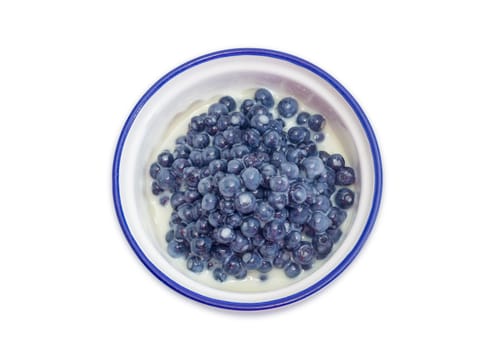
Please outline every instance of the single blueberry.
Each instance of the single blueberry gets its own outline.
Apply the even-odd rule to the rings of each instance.
[[[313,114],[308,120],[308,125],[311,130],[317,132],[321,131],[324,127],[326,122],[324,117],[322,115],[318,114]]]
[[[338,154],[334,154],[330,155],[326,162],[326,165],[332,169],[337,170],[338,170],[344,167],[345,165],[345,161],[342,155]]]
[[[287,179],[293,180],[299,177],[299,173],[300,173],[298,166],[294,163],[286,161],[282,161],[280,165],[280,173],[285,176],[289,178]]]
[[[227,215],[225,219],[225,225],[231,228],[235,229],[240,227],[242,223],[242,217],[237,213],[232,213],[228,215]]]
[[[217,228],[223,224],[224,222],[224,216],[221,212],[217,211],[214,211],[209,214],[208,219],[209,222],[212,227]]]
[[[281,249],[276,256],[273,261],[273,266],[277,268],[283,268],[288,265],[289,262],[291,261],[292,255],[289,251],[285,250]]]
[[[223,115],[217,120],[217,124],[216,124],[218,131],[223,131],[227,129],[231,124],[231,118],[227,115]]]
[[[205,147],[202,151],[202,156],[203,164],[207,165],[208,164],[215,160],[218,160],[220,156],[220,152],[216,147],[212,146],[207,146],[209,147]]]
[[[252,167],[248,167],[241,173],[241,177],[243,181],[243,183],[247,189],[253,191],[257,189],[261,184],[263,182],[263,178],[259,171],[256,168]]]
[[[193,118],[192,116],[189,126],[189,130],[199,132],[203,131],[205,126],[204,122],[204,118],[200,116],[194,116]]]
[[[345,220],[347,216],[347,213],[343,210],[339,208],[334,206],[335,207],[331,207],[328,213],[328,217],[332,220],[332,227],[338,228]]]
[[[287,220],[289,216],[289,211],[285,208],[280,210],[275,211],[274,218],[276,220],[283,222],[288,232],[288,229],[286,225],[289,224]]]
[[[195,225],[195,229],[198,233],[200,235],[207,235],[212,232],[212,228],[207,217],[205,216],[202,217],[196,221]]]
[[[223,282],[227,279],[227,275],[223,270],[221,267],[218,267],[213,270],[213,277],[216,281]]]
[[[295,262],[301,265],[306,265],[310,264],[314,261],[315,257],[315,251],[311,243],[303,241],[295,251],[294,249],[293,257]]]
[[[226,105],[222,103],[215,103],[211,105],[208,110],[208,115],[210,116],[214,116],[219,117],[228,113],[228,109]]]
[[[216,260],[221,263],[225,261],[231,256],[233,255],[233,253],[229,246],[225,244],[218,244],[216,243],[212,245],[211,252],[211,256]]]
[[[185,202],[188,203],[192,203],[202,198],[202,197],[198,191],[196,190],[189,189],[185,191]]]
[[[258,269],[258,271],[262,273],[266,273],[272,270],[272,263],[270,261],[266,260],[264,260],[261,265]]]
[[[280,167],[282,164],[287,162],[285,153],[282,151],[274,151],[272,154],[270,161],[275,167],[280,168]]]
[[[203,210],[208,211],[214,210],[217,206],[218,202],[217,197],[215,194],[212,193],[208,193],[203,196],[201,207]]]
[[[235,110],[236,108],[236,103],[234,99],[230,96],[224,96],[219,99],[219,103],[225,105],[228,111],[231,112]]]
[[[269,189],[269,182],[272,177],[278,174],[275,166],[269,163],[263,163],[260,167],[260,171],[262,175],[263,179],[263,183],[267,189],[268,187]]]
[[[169,231],[168,230],[165,236],[165,239],[167,243],[171,242],[174,238],[174,232],[171,228]]]
[[[303,205],[299,205],[290,209],[289,219],[291,223],[299,224],[301,225],[306,223],[309,219],[312,214],[310,208],[309,210],[308,206]]]
[[[308,178],[310,179],[314,179],[316,177],[320,175],[325,171],[325,167],[323,163],[320,158],[316,156],[311,156],[313,157],[308,157],[303,160],[302,162],[302,166],[304,169]]]
[[[158,163],[154,162],[150,167],[149,172],[150,176],[155,180],[157,175],[161,169],[161,167]]]
[[[188,167],[184,169],[182,177],[184,182],[187,186],[192,188],[196,188],[200,179],[201,173],[199,168],[195,167]]]
[[[163,167],[170,167],[172,164],[174,160],[174,155],[167,150],[165,150],[158,155],[157,160],[158,164]]]
[[[250,250],[252,247],[250,240],[242,234],[239,233],[235,235],[235,239],[231,242],[230,247],[233,252],[240,253],[244,253]]]
[[[193,147],[201,149],[208,146],[210,141],[210,137],[206,132],[202,132],[200,133],[196,133],[192,136],[191,140],[192,144]]]
[[[233,241],[236,235],[233,229],[232,229],[228,227],[220,227],[219,229],[215,230],[213,237],[218,243],[227,244]]]
[[[174,158],[175,160],[180,159],[185,159],[189,158],[190,150],[189,146],[185,145],[177,145],[177,146],[174,151]]]
[[[266,241],[264,237],[259,233],[258,233],[253,237],[251,238],[252,246],[256,248],[260,248]]]
[[[240,257],[236,255],[233,255],[228,258],[226,262],[224,262],[223,267],[224,271],[229,275],[235,276],[241,273],[241,272],[244,268],[243,263]]]
[[[288,149],[286,153],[287,161],[292,162],[296,164],[300,164],[303,160],[303,159],[307,157],[307,153],[305,150],[297,148],[298,149],[293,148],[295,149]]]
[[[289,181],[287,176],[281,175],[277,175],[270,178],[269,185],[271,190],[277,192],[284,192],[288,191],[289,187]]]
[[[269,126],[270,126],[270,129],[281,133],[283,130],[286,124],[284,120],[280,118],[276,118],[278,119],[272,119]]]
[[[261,142],[261,138],[260,133],[257,129],[251,128],[249,128],[243,133],[242,138],[243,142],[249,147],[253,149],[255,149],[259,146]]]
[[[161,188],[157,181],[153,181],[152,184],[152,192],[154,196],[158,195],[163,192],[164,192],[164,189]]]
[[[253,152],[244,156],[243,161],[246,167],[252,167],[256,168],[260,167],[264,164],[262,163],[268,162],[270,158],[268,154],[263,152],[257,151],[258,152]]]
[[[332,240],[328,234],[319,234],[321,235],[317,235],[312,238],[312,243],[313,247],[316,251],[317,259],[324,259],[332,250],[333,245],[333,241]]]
[[[206,237],[198,237],[200,238],[196,238],[192,239],[190,243],[191,253],[197,256],[208,259],[210,256],[211,249],[212,245],[212,241],[210,238]]]
[[[320,211],[324,213],[328,213],[331,207],[331,203],[329,198],[326,196],[322,195],[318,195],[315,199],[314,204],[310,208],[314,211]]]
[[[332,240],[333,244],[337,243],[340,239],[342,235],[342,231],[338,228],[331,228],[326,231],[326,233],[330,238]]]
[[[265,132],[263,136],[263,144],[271,150],[274,151],[280,148],[282,143],[282,139],[280,134],[276,131],[275,130],[272,130]]]
[[[289,118],[296,114],[298,110],[298,104],[296,100],[294,98],[290,97],[286,97],[279,102],[277,108],[280,115],[285,118]]]
[[[218,187],[219,191],[224,197],[228,197],[229,198],[233,197],[238,193],[240,192],[241,188],[241,183],[239,179],[236,175],[232,174],[228,174],[230,175],[227,175],[219,182]]]
[[[276,257],[280,248],[278,244],[279,243],[274,242],[266,241],[263,245],[259,247],[259,252],[262,256],[264,259],[273,261],[272,260]]]
[[[307,197],[307,192],[306,188],[303,184],[299,183],[294,183],[290,188],[289,193],[290,201],[297,204],[300,204],[306,201]]]
[[[288,206],[288,197],[287,193],[279,192],[270,192],[268,196],[268,201],[269,203],[274,209],[279,210],[283,209],[287,204]]]
[[[231,150],[227,148],[221,151],[221,159],[228,161],[234,158],[232,155]]]
[[[222,133],[217,133],[214,137],[213,141],[213,145],[219,149],[221,150],[226,149],[229,145],[229,144]]]
[[[256,200],[255,196],[250,192],[242,192],[238,194],[237,194],[235,199],[234,202],[234,206],[236,210],[242,214],[249,214],[253,212],[256,208],[257,203]]]
[[[171,257],[176,258],[183,256],[187,256],[186,255],[189,249],[186,242],[182,241],[172,240],[172,241],[168,243],[167,250],[168,253]]]
[[[298,125],[302,125],[307,123],[309,118],[310,118],[310,114],[306,112],[300,112],[297,116],[296,121]]]
[[[297,248],[300,244],[302,239],[301,233],[298,231],[292,231],[287,235],[286,235],[284,240],[285,248],[289,250],[293,250]]]
[[[236,112],[231,113],[229,117],[229,124],[235,127],[239,127],[241,129],[246,129],[249,125],[249,121],[248,119],[243,113],[234,111]]]
[[[291,278],[295,278],[296,277],[300,274],[301,270],[301,267],[297,264],[293,262],[290,262],[284,269],[284,271],[287,277]]]
[[[310,140],[310,134],[309,130],[304,127],[300,126],[294,126],[289,129],[287,133],[289,142],[296,144],[302,143]]]
[[[258,205],[255,211],[256,217],[263,222],[267,222],[271,220],[274,216],[275,212],[273,208],[269,203],[263,201],[258,204]]]
[[[263,260],[262,256],[256,251],[251,251],[253,252],[247,252],[242,255],[242,260],[246,266],[248,270],[255,270],[259,269],[262,264]]]
[[[313,136],[313,140],[318,143],[319,143],[325,140],[325,134],[321,132],[319,133],[318,133]]]
[[[355,181],[355,176],[354,169],[350,167],[342,167],[336,171],[336,178],[335,180],[337,185],[345,186],[352,185]]]
[[[227,215],[235,213],[234,212],[234,202],[232,199],[224,198],[219,200],[219,208],[221,212]]]
[[[317,232],[324,232],[325,230],[331,226],[332,222],[325,213],[318,211],[314,211],[311,217],[308,222],[308,225],[312,228]]]
[[[189,157],[190,162],[191,160],[192,165],[196,167],[200,167],[204,165],[203,157],[202,155],[202,151],[195,149],[193,149],[190,154]]]
[[[242,103],[240,107],[240,111],[245,115],[247,115],[250,109],[255,105],[255,101],[250,99],[245,99]]]
[[[329,157],[330,157],[330,154],[327,152],[323,150],[322,150],[318,152],[318,155],[324,164],[328,166],[327,162]]]
[[[260,134],[264,134],[266,130],[268,130],[271,119],[272,120],[271,116],[270,116],[266,114],[260,114],[253,116],[250,122],[251,127],[259,131]]]
[[[228,145],[232,145],[241,142],[242,138],[242,132],[240,128],[238,127],[230,127],[227,129],[222,133]]]
[[[239,145],[234,145],[231,150],[231,151],[233,158],[242,158],[250,153],[250,150],[248,146],[241,144],[237,144]]]
[[[260,228],[260,224],[259,220],[251,216],[243,220],[241,227],[240,226],[241,233],[247,237],[251,238],[253,237],[259,232]]]
[[[274,105],[274,99],[272,95],[268,90],[263,88],[259,88],[255,93],[254,97],[255,101],[259,103],[268,108],[272,108]]]
[[[218,171],[222,171],[225,172],[227,168],[227,161],[220,159],[214,159],[216,160],[212,160],[209,164],[209,170],[211,175],[215,175]]]
[[[213,191],[215,188],[213,182],[214,181],[212,177],[206,177],[204,178],[203,178],[198,182],[197,189],[200,194],[200,195],[204,195],[208,193]]]
[[[334,200],[336,205],[342,209],[347,209],[351,207],[353,205],[355,197],[353,191],[347,188],[343,188],[338,190],[335,196]]]
[[[170,201],[171,204],[174,210],[177,210],[178,207],[183,204],[187,202],[185,202],[184,192],[180,191],[172,194]]]
[[[244,169],[244,165],[240,160],[236,159],[231,159],[227,164],[227,173],[232,174],[240,174],[240,172]]]
[[[176,186],[176,182],[175,177],[171,170],[167,168],[162,168],[158,173],[156,179],[156,181],[159,187],[163,190],[167,190],[171,191],[175,190]]]
[[[263,115],[269,115],[269,111],[266,107],[262,105],[257,103],[250,108],[247,114],[247,115],[250,119],[250,120],[254,118],[255,117]]]
[[[277,242],[283,240],[286,235],[286,230],[282,221],[278,220],[272,220],[265,225],[263,229],[263,234],[266,239],[267,240],[271,242]]]
[[[299,148],[304,150],[306,153],[308,157],[314,156],[318,156],[319,152],[318,151],[317,145],[315,141],[309,140],[311,141],[307,141],[299,145]]]

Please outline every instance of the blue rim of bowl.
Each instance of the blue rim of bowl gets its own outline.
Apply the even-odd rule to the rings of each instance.
[[[382,168],[380,152],[373,130],[364,112],[353,97],[338,81],[325,71],[311,63],[298,57],[279,51],[257,48],[237,48],[218,51],[204,55],[189,61],[172,70],[156,82],[142,97],[135,106],[126,121],[119,137],[113,161],[112,176],[112,186],[114,205],[120,225],[127,240],[138,257],[150,272],[169,287],[189,298],[207,305],[234,310],[261,310],[279,307],[299,301],[317,292],[331,282],[345,270],[358,254],[368,237],[376,220],[380,205],[382,192]],[[323,79],[338,91],[349,104],[356,114],[366,134],[373,158],[374,172],[374,192],[372,206],[366,224],[360,237],[352,249],[342,262],[319,281],[305,289],[291,295],[270,301],[245,303],[241,302],[232,302],[208,297],[192,291],[182,286],[167,276],[150,261],[139,247],[126,221],[121,203],[119,181],[120,162],[124,144],[135,119],[149,99],[164,85],[174,77],[191,68],[209,61],[234,56],[249,56],[263,56],[290,62],[310,71]]]

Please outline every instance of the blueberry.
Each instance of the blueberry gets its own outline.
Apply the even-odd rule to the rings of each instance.
[[[259,252],[265,260],[273,260],[276,256],[278,253],[280,248],[278,244],[274,242],[266,241],[263,245],[259,247]]]
[[[289,182],[288,177],[280,175],[279,175],[271,177],[269,183],[270,189],[273,191],[280,192],[284,192],[288,191],[289,187]]]
[[[325,171],[325,167],[323,163],[320,158],[316,156],[311,156],[313,157],[308,157],[303,160],[302,162],[302,166],[306,172],[307,178],[312,179],[320,175]]]
[[[152,192],[155,196],[160,194],[160,193],[164,192],[164,188],[163,190],[158,183],[159,182],[153,181],[152,184]]]
[[[202,151],[195,149],[193,149],[190,154],[189,157],[189,159],[194,166],[199,167],[203,166],[204,164],[202,153]]]
[[[263,136],[263,144],[273,151],[279,149],[281,146],[282,139],[280,134],[276,131],[275,130],[271,130],[266,132]]]
[[[230,160],[234,158],[232,155],[231,150],[226,148],[227,149],[222,150],[221,153],[221,159],[226,160],[226,161]]]
[[[230,174],[238,174],[244,169],[244,165],[243,164],[240,160],[235,159],[231,159],[227,164],[227,172]]]
[[[317,232],[322,232],[326,231],[326,229],[330,227],[332,223],[331,221],[325,213],[318,211],[314,211],[311,216],[307,224]]]
[[[186,145],[177,145],[177,146],[174,151],[174,159],[176,160],[181,158],[185,159],[189,158],[190,150],[190,148]]]
[[[242,223],[242,217],[237,213],[234,213],[227,215],[225,219],[225,225],[229,227],[234,229],[240,227]]]
[[[312,242],[313,247],[315,250],[317,255],[317,259],[323,259],[332,251],[333,243],[332,239],[327,235],[329,234],[321,234],[313,237]]]
[[[230,127],[224,131],[222,133],[227,143],[227,144],[232,145],[241,142],[242,138],[242,133],[240,128],[234,127]]]
[[[272,270],[272,263],[270,261],[266,260],[264,260],[261,265],[258,269],[258,271],[262,273],[266,273]]]
[[[263,115],[269,115],[269,113],[268,109],[264,106],[260,104],[254,104],[249,110],[247,114],[247,115],[250,119],[251,120],[255,117]]]
[[[265,163],[261,165],[260,170],[261,173],[264,181],[264,184],[268,187],[270,179],[277,174],[276,168],[274,165],[267,163]]]
[[[207,235],[212,232],[212,228],[207,217],[205,216],[202,217],[196,221],[195,225],[195,229],[198,233],[200,235]]]
[[[296,144],[302,143],[310,140],[310,134],[309,130],[304,127],[300,126],[293,126],[295,127],[291,127],[288,131],[288,138],[289,142]]]
[[[202,178],[198,183],[197,188],[198,192],[202,195],[204,195],[214,190],[213,179],[212,177],[204,177],[206,178]]]
[[[307,192],[306,188],[303,184],[299,183],[293,183],[291,187],[289,193],[290,201],[297,204],[300,204],[306,201],[307,197]]]
[[[298,231],[291,231],[285,238],[284,240],[285,248],[289,250],[293,250],[297,248],[300,245],[302,237],[300,232]]]
[[[258,152],[253,152],[244,156],[243,161],[246,167],[252,167],[256,168],[261,167],[264,163],[269,161],[270,159],[269,154],[268,154],[264,152],[256,151]]]
[[[229,144],[222,133],[217,133],[214,137],[213,141],[213,145],[219,149],[221,150],[226,149],[229,145]]]
[[[353,205],[355,197],[354,192],[347,188],[343,188],[339,190],[338,190],[335,196],[334,200],[336,205],[342,209],[347,209],[351,207]]]
[[[342,155],[338,154],[334,154],[330,155],[326,162],[326,165],[332,169],[337,170],[338,170],[344,167],[345,165],[345,161]]]
[[[224,262],[223,267],[224,271],[229,275],[235,276],[236,275],[240,274],[241,272],[244,268],[243,263],[240,257],[236,255],[233,255],[228,258],[226,262]]]
[[[251,238],[252,246],[255,248],[260,248],[266,241],[264,237],[259,233],[258,233],[253,237]]]
[[[273,165],[278,168],[284,163],[287,162],[285,153],[282,151],[274,151],[272,154],[270,161],[272,165]]]
[[[332,220],[332,227],[338,228],[345,220],[347,216],[347,213],[343,210],[337,207],[331,207],[328,213],[328,217]]]
[[[219,182],[218,187],[220,193],[225,197],[234,197],[235,195],[236,194],[240,192],[241,188],[241,184],[239,179],[236,175],[230,174],[231,175],[227,175]]]
[[[269,203],[274,209],[279,210],[283,209],[287,204],[288,206],[288,197],[286,193],[280,192],[270,192],[268,196],[268,201]]]
[[[271,242],[277,242],[283,240],[286,234],[286,231],[283,222],[282,222],[278,220],[272,220],[265,225],[263,229],[263,234],[266,239]]]
[[[209,170],[211,175],[215,175],[218,171],[222,171],[225,172],[227,168],[227,161],[220,159],[214,159],[216,160],[212,160],[209,164]]]
[[[275,212],[273,208],[269,203],[263,201],[258,204],[258,205],[255,211],[257,218],[263,222],[267,222],[271,220],[274,216]]]
[[[319,143],[325,140],[325,134],[321,132],[319,133],[318,133],[313,136],[313,140],[318,143]]]
[[[184,195],[186,204],[187,203],[192,203],[198,200],[199,199],[201,199],[201,197],[200,193],[196,190],[191,190],[189,189],[185,191],[185,195]]]
[[[330,238],[332,240],[333,244],[337,243],[340,239],[342,235],[342,231],[338,228],[331,228],[326,231],[326,233]]]
[[[194,134],[191,141],[192,141],[192,145],[193,147],[201,149],[208,146],[210,141],[210,138],[208,134],[204,132],[200,133],[198,133]]]
[[[230,114],[230,124],[241,129],[247,129],[249,126],[249,121],[248,119],[243,113],[239,112],[234,112]]]
[[[216,124],[218,131],[223,131],[227,129],[231,124],[231,118],[227,115],[223,115],[219,117]]]
[[[293,180],[299,177],[299,170],[298,166],[294,163],[286,161],[284,161],[280,163],[280,173],[285,176],[289,178],[287,179]]]
[[[222,213],[218,211],[214,211],[209,214],[208,219],[209,222],[212,227],[217,228],[222,225],[224,221],[224,217]]]
[[[284,223],[285,225],[290,223],[286,221],[289,216],[289,214],[288,210],[284,208],[284,209],[279,210],[275,211],[274,218],[275,219],[280,221]]]
[[[295,262],[301,265],[306,265],[310,264],[314,261],[315,257],[315,251],[311,243],[303,241],[295,251],[294,249],[293,257]]]
[[[315,193],[321,195],[330,193],[330,196],[332,192],[333,194],[333,191],[329,191],[329,187],[327,183],[319,182],[315,182],[313,185]]]
[[[206,237],[198,237],[200,238],[196,238],[192,239],[190,243],[191,253],[197,256],[208,259],[210,257],[210,253],[212,245],[212,241],[210,238]]]
[[[273,262],[274,267],[279,268],[283,268],[288,265],[289,262],[291,261],[292,255],[289,251],[285,250],[280,250],[274,259]]]
[[[318,152],[318,155],[323,163],[325,163],[326,166],[328,166],[328,164],[326,164],[330,155],[328,152],[322,150]]]
[[[260,224],[259,220],[251,216],[245,219],[244,219],[242,224],[240,228],[242,234],[250,238],[254,237],[259,231],[260,229]]]
[[[204,130],[205,126],[204,122],[204,118],[200,116],[194,116],[191,120],[189,126],[189,130],[200,132]]]
[[[183,204],[187,202],[185,202],[184,192],[175,192],[171,197],[170,202],[174,210],[177,210],[178,207]]]
[[[318,150],[316,142],[315,142],[311,140],[310,141],[306,141],[303,143],[299,145],[299,148],[304,150],[309,157],[312,156],[318,156],[319,153]]]
[[[302,162],[305,157],[307,157],[307,153],[305,150],[301,149],[289,149],[286,154],[287,160],[287,161],[292,162],[298,164]]]
[[[231,112],[235,110],[236,108],[236,103],[234,99],[230,96],[223,96],[223,97],[219,99],[219,103],[225,105],[228,111]]]
[[[290,97],[286,97],[279,102],[277,108],[280,115],[285,118],[289,118],[296,114],[298,110],[298,104],[296,100],[294,98]]]
[[[219,208],[221,212],[228,215],[234,213],[234,201],[231,199],[224,198],[219,200]]]
[[[259,103],[268,108],[272,108],[274,105],[274,99],[272,95],[267,89],[261,88],[255,92],[255,93],[254,97],[255,101]]]
[[[213,277],[216,281],[223,282],[227,279],[227,275],[223,270],[222,268],[218,267],[213,270]]]
[[[172,164],[174,160],[174,155],[167,150],[162,152],[158,155],[157,160],[158,164],[163,167],[170,167]]]
[[[321,131],[324,127],[326,122],[324,117],[323,116],[319,114],[314,114],[316,115],[312,115],[308,120],[308,125],[311,130],[317,132]]]
[[[297,206],[290,209],[289,219],[291,223],[299,224],[301,225],[307,222],[312,214],[310,209],[306,206],[302,205]]]
[[[254,191],[255,190],[260,186],[263,181],[263,177],[257,169],[253,167],[248,167],[241,173],[241,177],[245,186],[248,190]]]
[[[171,242],[174,238],[174,232],[171,228],[169,231],[168,230],[165,236],[165,239],[167,243]]]
[[[302,125],[307,123],[309,118],[310,118],[310,114],[306,112],[300,112],[297,116],[296,121],[298,125]]]
[[[217,206],[218,202],[217,197],[215,194],[211,193],[208,193],[203,196],[203,197],[201,206],[203,210],[208,211],[214,210]]]
[[[256,270],[260,268],[263,262],[263,258],[262,257],[258,252],[254,251],[252,252],[247,252],[242,255],[242,260],[245,264],[248,270]]]
[[[242,158],[250,153],[250,151],[249,147],[245,145],[240,144],[232,147],[231,151],[233,158]]]
[[[218,160],[220,156],[220,152],[216,147],[212,146],[207,146],[209,147],[205,147],[202,151],[202,158],[203,164],[207,165],[208,164],[215,160]]]
[[[226,105],[222,103],[215,103],[210,106],[208,110],[208,115],[210,116],[214,116],[219,117],[228,113],[228,109]]]
[[[150,176],[155,180],[157,175],[161,169],[161,167],[158,163],[154,162],[156,163],[151,164],[149,171]]]
[[[250,124],[254,129],[258,130],[260,134],[264,134],[265,131],[268,130],[270,121],[271,121],[271,117],[266,114],[258,114],[260,115],[256,115],[251,119]]]
[[[255,209],[257,204],[255,196],[250,192],[242,192],[237,195],[234,201],[234,206],[236,210],[242,214],[248,214],[252,213]]]
[[[282,132],[286,124],[285,123],[283,119],[279,118],[275,119],[272,119],[270,122],[269,127],[270,129],[278,132]]]
[[[158,173],[156,178],[156,182],[161,189],[164,190],[168,190],[172,191],[176,189],[176,184],[175,177],[171,170],[167,168],[162,168]]]
[[[174,258],[177,258],[182,256],[186,256],[187,253],[189,249],[186,242],[182,241],[172,240],[172,241],[168,243],[167,251],[170,256]]]
[[[314,203],[310,208],[314,211],[320,211],[324,213],[328,213],[331,207],[331,203],[329,198],[323,195],[318,195],[320,196],[316,196]]]
[[[185,184],[189,187],[196,188],[200,179],[201,174],[200,173],[200,169],[195,167],[188,167],[184,169],[182,178],[183,178]]]
[[[240,253],[244,253],[250,250],[252,247],[250,240],[242,234],[239,233],[235,235],[235,239],[231,242],[230,247],[233,252]]]
[[[350,167],[342,167],[336,171],[336,178],[335,180],[337,185],[345,186],[352,185],[355,181],[355,176],[354,169]]]
[[[250,99],[245,99],[242,103],[240,107],[240,111],[245,115],[247,115],[250,109],[255,105],[255,101]]]
[[[231,228],[227,227],[221,227],[215,231],[213,237],[218,243],[227,244],[233,241],[236,235],[234,231]]]
[[[211,250],[211,254],[212,258],[221,263],[225,261],[231,256],[233,255],[233,253],[228,245],[224,244],[219,244],[215,243],[214,245],[213,243]]]
[[[243,133],[242,138],[243,142],[249,147],[253,149],[255,149],[259,146],[261,142],[261,138],[260,133],[257,129],[251,128],[249,128]]]
[[[300,266],[297,264],[293,262],[290,262],[284,269],[284,271],[287,277],[291,278],[295,278],[296,277],[300,274],[301,270]]]

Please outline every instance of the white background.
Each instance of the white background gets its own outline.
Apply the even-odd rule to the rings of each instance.
[[[218,348],[249,349],[269,348],[346,349],[499,348],[500,311],[499,290],[500,245],[499,212],[500,91],[499,12],[490,1],[419,1],[412,5],[399,1],[287,2],[187,1],[104,2],[0,1],[0,158],[2,163],[0,190],[0,349],[179,348]],[[111,198],[111,162],[118,135],[129,112],[148,87],[164,74],[185,61],[211,51],[242,46],[277,49],[303,57],[330,72],[355,96],[372,122],[383,155],[385,188],[379,219],[361,254],[341,277],[318,294],[300,303],[278,310],[250,313],[230,312],[203,306],[176,294],[153,277],[132,253],[117,224]]]

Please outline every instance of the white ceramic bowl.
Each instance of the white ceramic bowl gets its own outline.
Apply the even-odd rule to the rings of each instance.
[[[113,196],[118,219],[125,235],[135,253],[150,271],[168,286],[190,298],[206,304],[224,308],[247,310],[265,309],[288,304],[304,298],[314,293],[336,278],[356,256],[370,233],[378,212],[382,188],[382,173],[380,156],[375,136],[365,115],[358,104],[346,89],[330,75],[316,66],[295,56],[280,52],[261,49],[233,49],[212,53],[185,63],[167,74],[154,84],[139,101],[128,118],[119,137],[113,165]],[[294,96],[302,104],[326,117],[343,147],[350,164],[356,171],[357,181],[354,189],[357,196],[348,227],[343,227],[344,238],[335,252],[319,267],[305,277],[285,286],[259,291],[233,291],[198,281],[179,269],[166,254],[165,243],[154,234],[153,221],[146,193],[150,187],[147,176],[151,158],[161,142],[165,131],[176,116],[180,115],[196,101],[206,101],[234,92],[258,88],[265,87],[282,96]]]

